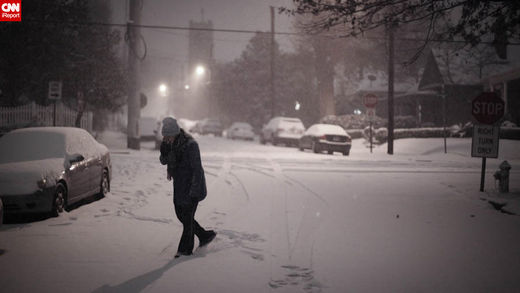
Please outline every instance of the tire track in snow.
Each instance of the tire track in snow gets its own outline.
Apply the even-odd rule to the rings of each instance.
[[[319,292],[323,287],[321,283],[314,278],[313,263],[313,259],[315,238],[322,221],[322,215],[321,211],[326,209],[328,205],[325,199],[320,195],[301,182],[283,173],[283,169],[279,162],[272,160],[271,161],[278,187],[283,190],[280,194],[284,195],[282,212],[286,228],[285,232],[287,240],[288,251],[287,255],[287,259],[279,259],[271,258],[271,276],[269,284],[270,288],[275,289],[282,288],[288,286],[297,286],[306,292]],[[289,196],[288,189],[292,189],[291,196],[293,200],[290,207],[287,201]],[[280,227],[279,223],[271,223],[271,231]],[[273,211],[277,202],[275,197],[273,197]],[[291,239],[291,231],[296,230],[296,234]],[[296,217],[292,210],[297,206]]]

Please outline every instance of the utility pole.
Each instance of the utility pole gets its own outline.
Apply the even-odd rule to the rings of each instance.
[[[388,26],[389,50],[388,69],[388,131],[387,154],[393,154],[394,130],[394,24],[392,21]]]
[[[274,84],[275,78],[274,80],[275,54],[275,42],[274,38],[275,32],[274,24],[275,22],[275,18],[274,7],[270,5],[271,21],[271,33],[270,54],[270,82],[271,104],[271,117],[272,119],[275,115],[275,89]]]
[[[129,74],[128,97],[127,103],[128,107],[127,138],[127,148],[139,150],[140,148],[139,120],[140,116],[140,87],[139,64],[139,57],[137,56],[138,48],[138,41],[140,38],[140,30],[139,26],[140,22],[140,12],[142,5],[142,1],[138,0],[129,0],[129,19],[127,23],[128,45],[128,66]]]

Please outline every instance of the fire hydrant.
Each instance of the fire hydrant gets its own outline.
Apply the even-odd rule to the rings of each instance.
[[[494,174],[494,178],[499,181],[499,192],[504,193],[508,193],[509,191],[509,172],[511,168],[511,166],[507,161],[503,161],[499,166],[499,170],[497,170]]]

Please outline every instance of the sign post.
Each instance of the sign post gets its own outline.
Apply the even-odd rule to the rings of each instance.
[[[499,126],[493,125],[503,117],[505,110],[505,103],[495,92],[484,92],[472,100],[472,113],[476,120],[482,124],[474,125],[472,139],[472,148],[471,157],[482,157],[482,163],[480,188],[480,192],[484,191],[485,174],[486,164],[486,158],[498,158],[499,140]]]
[[[364,105],[366,106],[366,113],[369,120],[369,129],[370,153],[372,153],[373,147],[373,138],[372,127],[372,123],[375,117],[375,107],[377,103],[377,97],[375,94],[367,93],[363,98]]]
[[[61,100],[62,92],[62,82],[60,81],[50,81],[49,84],[48,98],[49,100],[53,100],[54,104],[53,111],[53,126],[56,126],[56,102],[57,100]]]

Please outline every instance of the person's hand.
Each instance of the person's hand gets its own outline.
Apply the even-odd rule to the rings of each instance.
[[[163,139],[163,141],[169,144],[173,143],[175,139],[175,137],[173,136],[164,136]]]
[[[168,171],[167,173],[167,180],[170,181],[172,180],[172,177]]]
[[[160,151],[161,155],[166,156],[168,155],[170,149],[168,145],[164,140],[161,144],[160,149]]]

